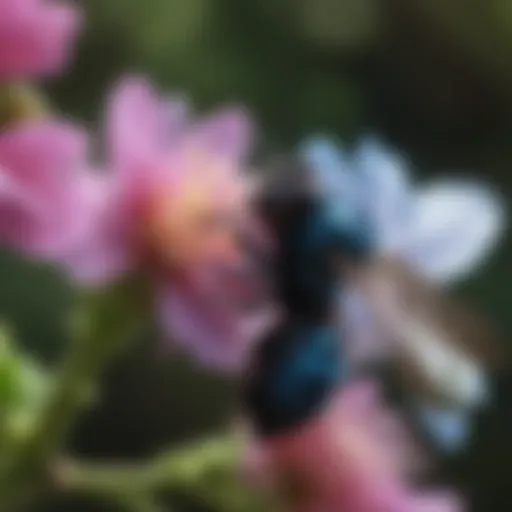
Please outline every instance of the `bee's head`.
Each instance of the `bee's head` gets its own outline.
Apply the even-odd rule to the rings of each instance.
[[[311,184],[310,172],[305,163],[294,157],[281,157],[264,166],[265,172],[263,185],[256,200],[256,209],[260,217],[267,226],[278,235],[288,228],[297,217],[301,215],[317,201],[313,192]]]

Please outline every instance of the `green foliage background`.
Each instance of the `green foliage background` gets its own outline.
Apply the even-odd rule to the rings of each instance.
[[[265,0],[88,0],[83,4],[89,21],[72,74],[47,86],[56,106],[71,117],[84,120],[95,130],[100,119],[106,88],[123,72],[140,72],[151,75],[163,90],[188,95],[200,110],[225,102],[242,102],[251,110],[260,127],[259,152],[289,151],[300,138],[313,132],[334,133],[349,143],[365,132],[376,132],[410,156],[420,175],[451,169],[469,170],[497,184],[510,198],[512,150],[512,0]],[[184,361],[161,357],[161,347],[150,340],[107,375],[103,400],[82,422],[71,443],[71,449],[89,455],[138,457],[155,451],[164,443],[185,439],[224,423],[233,410],[237,389],[219,377],[205,375]],[[0,267],[0,312],[12,322],[18,335],[29,349],[52,362],[65,342],[61,320],[69,302],[69,291],[53,272],[18,260],[11,255],[3,255]],[[496,378],[501,397],[495,410],[485,416],[470,454],[450,468],[449,475],[466,486],[481,512],[507,511],[512,500],[509,472],[512,455],[509,377]],[[464,285],[462,292],[477,303],[508,335],[512,334],[510,244],[506,243],[501,251],[473,281]],[[78,504],[61,503],[61,510],[78,510]],[[83,510],[100,510],[99,505],[89,504]]]

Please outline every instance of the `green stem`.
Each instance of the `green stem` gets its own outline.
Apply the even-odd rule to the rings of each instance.
[[[56,468],[56,482],[63,490],[85,492],[99,496],[131,493],[144,494],[158,492],[162,490],[174,490],[182,492],[189,488],[196,488],[213,474],[230,473],[236,469],[239,460],[238,451],[232,439],[227,435],[194,442],[189,445],[170,450],[144,463],[122,464],[110,463],[84,463],[73,461],[62,461]]]
[[[0,476],[0,510],[14,510],[30,498],[30,494],[44,483],[48,465],[64,441],[67,433],[72,428],[77,417],[88,404],[98,378],[103,371],[132,337],[141,325],[140,302],[133,303],[134,296],[123,289],[115,289],[89,298],[79,311],[81,315],[80,322],[75,325],[74,340],[65,359],[48,399],[34,423],[34,427],[25,441],[11,453],[10,462]]]
[[[78,492],[99,498],[148,493],[157,491],[159,487],[159,479],[153,470],[150,464],[132,465],[102,464],[84,463],[65,461],[58,464],[54,470],[54,478],[58,489],[65,492]]]
[[[231,436],[224,435],[192,443],[167,452],[146,463],[138,464],[97,464],[68,461],[63,462],[55,468],[55,481],[58,489],[65,492],[85,494],[115,502],[119,496],[125,496],[129,500],[134,496],[153,496],[163,491],[173,493],[206,504],[213,509],[225,512],[234,512],[260,510],[261,499],[254,494],[248,486],[244,486],[238,475],[240,456],[239,449]],[[268,502],[262,509],[272,510]]]

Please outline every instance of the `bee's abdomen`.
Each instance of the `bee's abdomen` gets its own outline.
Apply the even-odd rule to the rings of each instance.
[[[253,424],[261,435],[270,435],[284,433],[301,425],[316,415],[329,400],[341,377],[341,366],[340,343],[336,332],[326,325],[297,323],[287,325],[271,336],[260,346],[260,350],[255,359],[252,373],[249,377],[245,391],[245,406]]]

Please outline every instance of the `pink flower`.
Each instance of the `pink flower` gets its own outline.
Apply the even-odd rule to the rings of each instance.
[[[61,71],[70,59],[74,41],[80,26],[80,18],[78,10],[70,5],[53,0],[0,0],[0,81],[11,79],[22,79],[29,76],[52,75]]]
[[[86,157],[84,138],[76,128],[57,123],[23,126],[0,136],[0,162],[4,183],[0,206],[4,220],[0,226],[0,239],[25,253],[59,262],[82,285],[104,285],[133,272],[141,272],[154,281],[156,313],[162,328],[206,363],[232,367],[242,363],[252,341],[267,324],[268,315],[257,307],[245,313],[241,306],[245,300],[259,297],[261,280],[248,278],[253,270],[240,246],[239,237],[257,245],[261,237],[247,207],[251,186],[250,177],[242,172],[250,140],[249,121],[240,109],[227,109],[195,124],[187,120],[183,103],[177,101],[163,102],[147,82],[137,77],[121,81],[110,97],[106,122],[108,155],[107,172],[96,173]]]
[[[379,402],[375,387],[366,383],[354,384],[340,392],[331,405],[321,416],[292,434],[266,440],[255,441],[249,446],[245,460],[245,473],[267,487],[275,486],[281,491],[291,510],[305,512],[456,512],[461,510],[459,500],[451,493],[416,490],[410,482],[410,477],[424,465],[424,459],[398,419]]]

